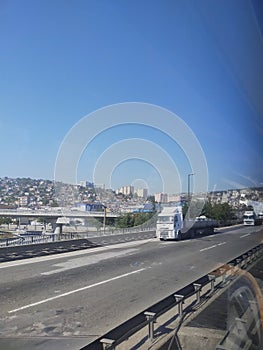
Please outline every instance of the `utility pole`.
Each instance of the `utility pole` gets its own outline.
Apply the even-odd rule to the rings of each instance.
[[[190,177],[196,174],[193,173],[189,173],[191,174],[188,174],[188,217],[189,215],[189,210],[191,198],[190,185]]]
[[[106,208],[108,208],[104,205],[103,204],[104,210],[103,225],[103,231],[105,235],[106,220]]]

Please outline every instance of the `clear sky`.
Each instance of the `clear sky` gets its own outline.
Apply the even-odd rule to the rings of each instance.
[[[1,0],[0,5],[0,127],[1,165],[0,177],[25,177],[53,179],[57,155],[65,138],[86,115],[92,130],[100,123],[93,111],[118,103],[135,102],[155,105],[169,111],[186,123],[196,137],[205,156],[209,178],[208,190],[260,186],[263,182],[263,25],[263,4],[261,0],[115,0],[111,1],[83,0]],[[105,131],[101,124],[101,132],[97,132],[81,154],[76,171],[78,180],[86,180],[105,183],[115,189],[123,185],[138,184],[147,186],[154,193],[164,189],[173,194],[179,189],[186,190],[188,174],[195,171],[186,151],[172,138],[163,132],[165,120],[160,114],[157,128],[133,122],[115,125]],[[177,171],[167,173],[171,163]],[[124,155],[115,157],[121,149]],[[143,154],[150,146],[150,152]]]

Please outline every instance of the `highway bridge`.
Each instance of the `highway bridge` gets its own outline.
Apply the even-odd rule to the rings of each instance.
[[[112,224],[119,215],[115,213],[104,211],[87,211],[64,209],[51,209],[45,210],[41,209],[37,210],[32,210],[10,209],[0,209],[0,217],[5,217],[16,218],[20,220],[26,220],[28,221],[41,218],[50,223],[59,227],[59,231],[62,232],[62,226],[69,223],[73,219],[80,219],[85,220],[92,219],[97,219],[104,222],[107,225]]]
[[[0,217],[24,218],[37,218],[56,219],[60,217],[77,218],[85,219],[90,218],[103,218],[106,212],[107,218],[115,218],[119,216],[119,214],[109,212],[99,211],[100,212],[90,211],[72,210],[66,209],[58,210],[54,209],[50,210],[30,210],[8,209],[0,209]]]
[[[136,241],[136,234],[133,241],[106,246],[102,244],[95,248],[72,252],[21,260],[0,263],[0,349],[39,350],[55,350],[66,349],[77,350],[91,342],[111,329],[177,290],[181,288],[226,262],[254,247],[262,241],[262,228],[238,226],[221,230],[213,235],[191,240],[163,242],[153,238]]]

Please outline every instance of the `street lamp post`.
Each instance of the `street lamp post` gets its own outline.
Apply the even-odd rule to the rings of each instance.
[[[196,174],[192,173],[189,173],[191,174],[188,174],[188,211],[189,209],[191,196],[190,195],[190,177]]]
[[[105,236],[106,219],[106,208],[107,208],[104,204],[103,206],[104,210],[103,225],[103,232]]]

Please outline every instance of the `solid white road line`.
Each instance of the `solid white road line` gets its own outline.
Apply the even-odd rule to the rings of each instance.
[[[239,237],[242,238],[252,235],[249,233],[241,236]]]
[[[29,304],[13,310],[8,311],[8,313],[13,313],[29,308],[45,303],[52,301],[56,299],[60,298],[89,289],[120,279],[128,276],[134,274],[138,273],[146,269],[144,268],[134,271],[118,276],[114,277],[110,279],[106,280],[90,285],[80,288],[61,294],[45,299],[39,301],[34,303]]]

